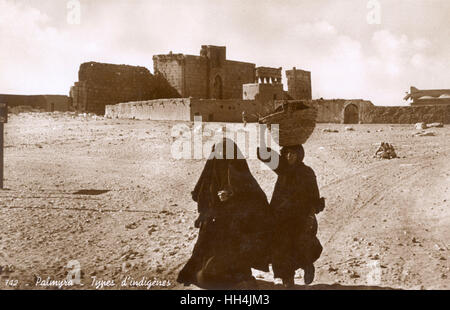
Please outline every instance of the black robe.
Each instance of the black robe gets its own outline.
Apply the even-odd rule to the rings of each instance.
[[[317,230],[317,222],[315,214],[321,211],[324,207],[324,199],[320,197],[315,174],[313,170],[302,162],[303,158],[303,148],[300,146],[292,148],[297,151],[302,150],[298,154],[298,161],[293,165],[289,165],[284,157],[270,150],[272,156],[279,156],[279,165],[273,170],[278,176],[270,204],[270,211],[274,222],[272,242],[272,259],[271,259],[273,271],[276,278],[288,278],[294,276],[296,269],[305,267],[313,263],[318,259],[322,251],[322,246],[316,236]],[[264,160],[259,157],[259,149],[258,156],[262,161],[268,163],[270,159]]]
[[[239,282],[252,279],[251,268],[267,271],[270,258],[270,231],[271,227],[267,197],[251,174],[245,159],[219,159],[213,157],[219,143],[213,147],[213,151],[206,163],[202,173],[192,193],[193,200],[197,202],[199,215],[194,226],[199,227],[199,234],[191,257],[179,274],[177,281],[186,285],[193,284],[205,288],[225,288],[230,287]],[[224,202],[220,201],[217,194],[221,190],[227,190],[233,192],[232,198]],[[226,140],[234,145],[234,158],[239,154],[239,150],[232,140]]]

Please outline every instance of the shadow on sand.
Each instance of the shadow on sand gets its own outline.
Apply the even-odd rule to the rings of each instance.
[[[324,284],[302,285],[296,285],[288,290],[399,290],[394,288],[388,287],[375,286],[361,285],[343,285],[335,283],[333,284]],[[265,281],[261,280],[256,280],[258,286],[257,289],[262,290],[287,290],[281,285],[277,285],[272,282]]]
[[[109,190],[99,190],[87,189],[83,189],[78,191],[77,191],[72,194],[77,195],[100,195],[109,192]]]

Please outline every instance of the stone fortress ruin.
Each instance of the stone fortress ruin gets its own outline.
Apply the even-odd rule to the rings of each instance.
[[[202,45],[199,55],[191,55],[170,53],[153,56],[153,75],[146,67],[92,62],[82,63],[79,68],[78,79],[69,90],[70,96],[44,96],[0,95],[0,102],[7,103],[9,107],[24,105],[47,111],[62,111],[73,110],[83,113],[93,113],[111,118],[147,119],[152,120],[177,120],[192,121],[195,116],[201,116],[203,121],[230,122],[241,122],[244,110],[250,121],[256,121],[258,115],[263,114],[263,106],[277,100],[310,100],[318,109],[317,123],[344,123],[348,124],[363,123],[398,123],[435,122],[450,123],[450,90],[420,90],[412,86],[404,100],[413,99],[409,106],[375,106],[369,101],[361,99],[312,99],[311,72],[295,68],[285,71],[287,90],[283,89],[282,68],[258,66],[252,63],[226,59],[226,46]]]
[[[286,71],[287,91],[284,90],[282,80],[282,68],[258,67],[252,63],[230,60],[226,59],[226,47],[222,46],[202,45],[199,56],[169,53],[169,54],[153,56],[155,84],[153,93],[144,99],[138,98],[137,93],[125,100],[116,100],[97,107],[99,111],[105,108],[105,117],[163,120],[183,120],[192,121],[195,116],[202,116],[203,121],[232,122],[242,122],[242,111],[249,115],[249,121],[255,121],[263,112],[263,108],[266,103],[276,100],[310,100],[318,109],[317,122],[354,124],[359,123],[399,123],[434,122],[450,123],[450,104],[433,104],[417,106],[402,106],[392,107],[374,106],[370,101],[359,99],[312,99],[311,72],[294,68]]]
[[[310,72],[295,69],[286,71],[288,82],[288,91],[283,90],[281,68],[259,67],[252,63],[230,60],[226,59],[226,46],[203,45],[199,56],[172,53],[153,56],[154,74],[142,67],[94,63],[84,63],[80,66],[79,79],[71,88],[70,93],[74,106],[78,111],[104,114],[108,117],[165,120],[192,120],[197,115],[208,121],[238,122],[242,120],[242,111],[253,117],[261,113],[263,104],[273,100],[288,99],[311,99],[311,83]]]
[[[412,106],[433,105],[450,104],[450,89],[440,89],[424,90],[420,90],[413,86],[411,86],[410,91],[404,98],[405,101],[410,99],[413,101],[410,103]]]

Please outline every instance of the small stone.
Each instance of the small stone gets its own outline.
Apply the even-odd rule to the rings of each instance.
[[[337,272],[338,270],[339,269],[331,266],[329,266],[328,271],[331,272]]]
[[[126,225],[125,226],[126,229],[136,229],[138,226],[139,225],[135,222],[131,222],[133,223],[130,223]]]
[[[421,123],[416,123],[415,125],[415,129],[419,130],[426,129],[427,127],[427,125],[423,122],[419,122]]]
[[[435,122],[436,123],[431,123],[426,125],[426,127],[432,128],[430,127],[440,128],[444,127],[443,123]]]
[[[133,265],[129,262],[123,262],[122,265],[122,271],[127,269],[131,267]]]
[[[338,133],[339,131],[334,129],[326,128],[322,130],[323,132]]]

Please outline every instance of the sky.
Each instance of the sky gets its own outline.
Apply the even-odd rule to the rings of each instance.
[[[21,94],[68,94],[70,87],[78,78],[78,68],[81,63],[91,61],[144,66],[153,72],[152,56],[156,54],[177,53],[199,55],[201,45],[227,45],[227,59],[251,62],[259,66],[297,68],[311,71],[313,98],[367,99],[378,105],[405,105],[403,98],[411,85],[421,89],[450,88],[450,0],[444,0],[248,0],[32,0],[0,0],[0,93]],[[283,75],[284,88],[288,83]],[[77,2],[80,9],[77,16]]]

